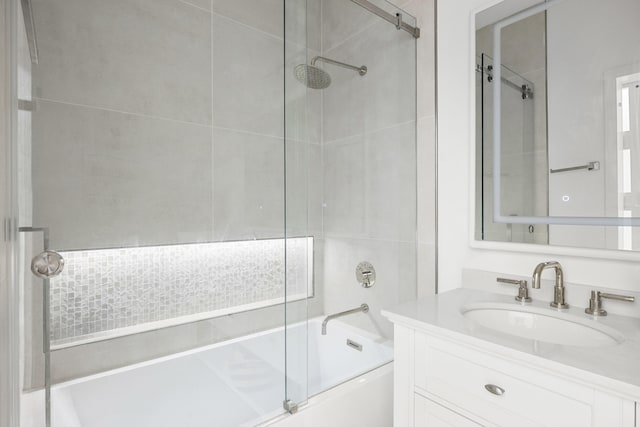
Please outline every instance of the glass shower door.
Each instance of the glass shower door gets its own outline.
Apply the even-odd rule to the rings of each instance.
[[[295,78],[294,70],[301,64],[307,64],[310,59],[307,46],[307,0],[285,0],[283,4],[284,24],[284,111],[284,147],[285,199],[285,283],[284,329],[285,335],[284,354],[285,375],[283,409],[290,413],[295,413],[300,405],[306,404],[308,397],[308,298],[313,296],[314,252],[314,239],[308,227],[309,197],[309,174],[313,153],[314,142],[309,128],[311,119],[307,116],[312,98],[308,97],[308,88]]]
[[[22,157],[18,167],[24,266],[25,372],[24,393],[51,393],[49,420],[37,419],[36,425],[63,427],[136,426],[222,426],[255,425],[307,401],[307,297],[313,294],[313,238],[307,230],[308,169],[312,148],[306,129],[307,89],[292,78],[294,65],[306,62],[306,0],[267,2],[151,0],[31,0],[39,58],[31,65],[33,96],[18,103],[28,134],[17,145]],[[49,247],[65,259],[61,274],[44,280],[31,275],[29,262],[43,247],[40,227],[49,230]],[[47,260],[49,268],[55,260],[53,254]]]

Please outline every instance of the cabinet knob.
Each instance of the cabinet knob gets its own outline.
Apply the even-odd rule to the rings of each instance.
[[[495,395],[500,396],[504,394],[505,392],[506,391],[502,388],[496,385],[492,384],[486,384],[484,387],[486,390]]]

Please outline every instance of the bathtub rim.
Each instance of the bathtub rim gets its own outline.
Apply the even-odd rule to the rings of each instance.
[[[273,328],[233,338],[167,355],[96,373],[72,379],[51,385],[51,390],[53,391],[97,379],[138,369],[179,358],[188,356],[207,351],[224,346],[274,333],[278,333],[284,331],[285,327],[294,327],[307,324],[307,338],[311,329],[311,324],[318,324],[318,331],[322,322],[326,316],[323,315],[310,318],[306,321],[298,322],[287,326],[283,325]],[[384,337],[354,326],[347,323],[341,320],[334,320],[335,324],[346,330],[371,340],[377,344],[393,350],[393,340]],[[37,389],[26,392],[30,393],[39,391],[41,389]],[[393,360],[378,366],[379,367],[392,362]],[[326,389],[329,390],[336,386]]]

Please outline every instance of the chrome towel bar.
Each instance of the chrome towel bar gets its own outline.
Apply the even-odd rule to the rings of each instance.
[[[590,171],[593,170],[599,170],[600,168],[600,162],[596,161],[592,161],[585,165],[564,168],[554,169],[550,169],[550,173],[556,173],[572,171],[577,170],[586,169]]]

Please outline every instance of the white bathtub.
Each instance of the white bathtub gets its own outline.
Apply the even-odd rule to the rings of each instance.
[[[386,427],[392,425],[392,364],[393,350],[390,343],[368,333],[335,320],[329,324],[327,336],[320,335],[321,317],[308,322],[308,355],[304,354],[306,324],[301,324],[289,329],[288,344],[291,353],[298,348],[298,354],[288,354],[289,390],[296,396],[312,396],[295,415],[281,415],[285,388],[283,327],[240,338],[56,385],[52,388],[53,427],[227,427],[264,425],[283,426],[349,426]],[[366,413],[371,421],[354,423],[353,413]],[[346,344],[348,339],[362,346],[362,352]],[[361,408],[353,407],[359,403]]]

